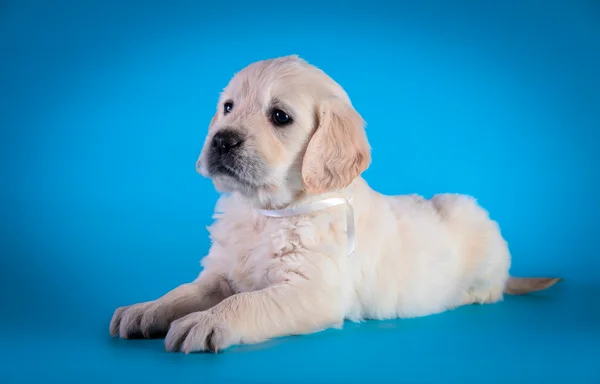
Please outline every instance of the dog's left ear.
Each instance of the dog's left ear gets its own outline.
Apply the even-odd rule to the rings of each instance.
[[[364,121],[357,111],[348,103],[338,98],[334,98],[325,101],[320,105],[318,117],[319,119],[318,126],[309,143],[303,160],[302,175],[305,188],[312,193],[322,193],[347,187],[356,178],[367,169],[371,161],[370,146],[367,139],[364,127]]]

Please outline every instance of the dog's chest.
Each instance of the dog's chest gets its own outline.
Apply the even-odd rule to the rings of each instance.
[[[249,235],[249,243],[244,242],[236,244],[229,250],[237,255],[229,271],[229,280],[235,291],[242,292],[259,290],[286,280],[286,275],[297,267],[302,251],[301,241],[296,224],[296,220],[276,219],[267,219],[263,226],[256,226],[261,229]],[[239,246],[245,243],[248,246]]]
[[[327,257],[323,255],[346,251],[343,246],[345,222],[342,210],[316,215],[281,218],[269,218],[251,211],[228,209],[226,214],[209,228],[215,247],[212,257],[218,259],[218,264],[222,266],[234,291],[239,292],[256,291],[287,280],[292,275],[305,274],[304,267],[309,257]]]
[[[232,288],[237,292],[255,291],[285,280],[285,271],[289,256],[296,248],[298,243],[294,228],[280,228],[285,220],[272,221],[264,217],[253,214],[239,215],[226,215],[209,227],[213,244],[210,256],[211,262],[220,265],[219,270],[226,275]]]

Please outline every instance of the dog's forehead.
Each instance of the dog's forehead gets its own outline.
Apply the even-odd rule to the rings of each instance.
[[[300,61],[282,61],[270,60],[253,63],[236,74],[231,80],[223,92],[221,99],[232,98],[255,101],[262,104],[267,103],[275,99],[285,99],[292,100],[313,95],[318,93],[318,89],[322,82],[316,81],[315,73],[310,66]]]

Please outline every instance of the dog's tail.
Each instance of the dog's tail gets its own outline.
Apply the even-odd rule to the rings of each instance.
[[[548,288],[561,281],[561,278],[542,277],[532,277],[526,278],[510,277],[504,289],[504,293],[512,295],[523,295],[532,292],[544,290]]]

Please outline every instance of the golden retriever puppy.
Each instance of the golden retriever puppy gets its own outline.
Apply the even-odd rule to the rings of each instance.
[[[370,148],[361,119],[343,88],[322,71],[296,56],[288,56],[253,63],[236,74],[222,93],[197,164],[198,171],[212,180],[218,191],[227,192],[218,200],[214,223],[209,229],[213,246],[202,261],[203,269],[195,281],[179,286],[156,300],[119,308],[115,312],[110,325],[110,333],[121,338],[166,336],[165,344],[168,351],[218,351],[238,343],[256,343],[282,335],[304,334],[342,325],[344,320],[383,319],[423,316],[474,303],[493,303],[502,299],[504,293],[521,294],[547,288],[559,280],[552,278],[509,278],[510,254],[498,226],[471,197],[453,194],[440,194],[428,200],[418,196],[385,196],[371,189],[360,174],[371,164]]]

